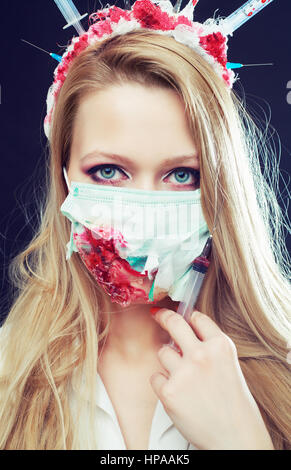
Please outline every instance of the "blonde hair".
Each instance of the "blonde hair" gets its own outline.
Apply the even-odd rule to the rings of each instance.
[[[143,86],[173,88],[185,103],[185,114],[200,154],[201,198],[204,215],[211,232],[214,226],[212,261],[196,306],[201,311],[209,315],[235,343],[241,368],[251,392],[257,403],[276,449],[291,449],[291,422],[290,405],[291,373],[287,359],[290,330],[290,263],[283,236],[284,216],[276,198],[275,178],[278,171],[275,157],[268,153],[262,134],[248,114],[242,101],[233,91],[229,91],[221,79],[198,53],[170,38],[144,29],[104,40],[87,48],[74,61],[58,97],[51,134],[50,158],[46,173],[46,194],[39,206],[39,225],[29,245],[11,261],[9,275],[16,289],[9,314],[2,328],[1,351],[0,449],[67,449],[94,448],[98,445],[92,428],[86,432],[87,443],[81,442],[78,429],[83,427],[85,404],[80,401],[78,413],[72,417],[69,395],[74,380],[80,381],[84,375],[90,405],[89,416],[94,414],[94,400],[98,353],[108,332],[110,313],[101,321],[100,311],[110,311],[101,290],[76,254],[67,262],[65,258],[65,248],[70,236],[70,223],[58,210],[68,194],[61,170],[69,162],[74,120],[83,96],[126,82],[139,83]],[[262,174],[259,157],[263,159],[267,174]]]

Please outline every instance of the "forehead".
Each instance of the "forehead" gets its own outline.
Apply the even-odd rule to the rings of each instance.
[[[181,98],[174,90],[154,87],[149,88],[138,84],[124,84],[89,94],[82,99],[79,105],[74,125],[72,147],[80,153],[93,151],[95,146],[123,155],[134,155],[138,151],[139,156],[152,154],[159,155],[188,153],[195,150],[195,144],[188,125],[185,112],[185,106]]]

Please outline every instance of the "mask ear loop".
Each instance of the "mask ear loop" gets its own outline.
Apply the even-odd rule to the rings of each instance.
[[[63,168],[63,172],[64,176],[69,192],[71,192],[71,190],[68,178],[67,172],[65,166]]]
[[[73,252],[77,250],[74,249],[73,232],[73,222],[71,222],[71,230],[70,239],[66,246],[67,251],[66,252],[66,260],[69,260]],[[67,186],[69,192],[70,194],[71,190],[67,173],[65,166],[63,166],[63,173]]]

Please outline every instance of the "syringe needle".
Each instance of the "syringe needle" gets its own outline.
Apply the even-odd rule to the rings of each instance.
[[[49,52],[41,48],[40,47],[33,44],[27,41],[28,40],[21,39],[22,41],[27,43],[27,44],[31,45],[36,48],[48,54],[50,54]]]
[[[34,45],[34,44],[27,41],[23,39],[20,39],[24,42],[48,54],[53,58],[59,62],[63,61],[62,60],[62,56],[59,55],[54,53],[51,53],[38,46]]]

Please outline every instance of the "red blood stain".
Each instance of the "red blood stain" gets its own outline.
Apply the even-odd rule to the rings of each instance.
[[[84,232],[81,234],[74,234],[74,242],[77,247],[82,260],[88,269],[97,281],[111,297],[112,301],[127,307],[133,301],[141,300],[146,303],[151,303],[143,289],[134,287],[131,283],[139,278],[147,278],[147,271],[144,275],[133,269],[128,262],[119,256],[114,245],[114,238],[107,240],[103,238],[96,238],[88,228],[84,226]]]

